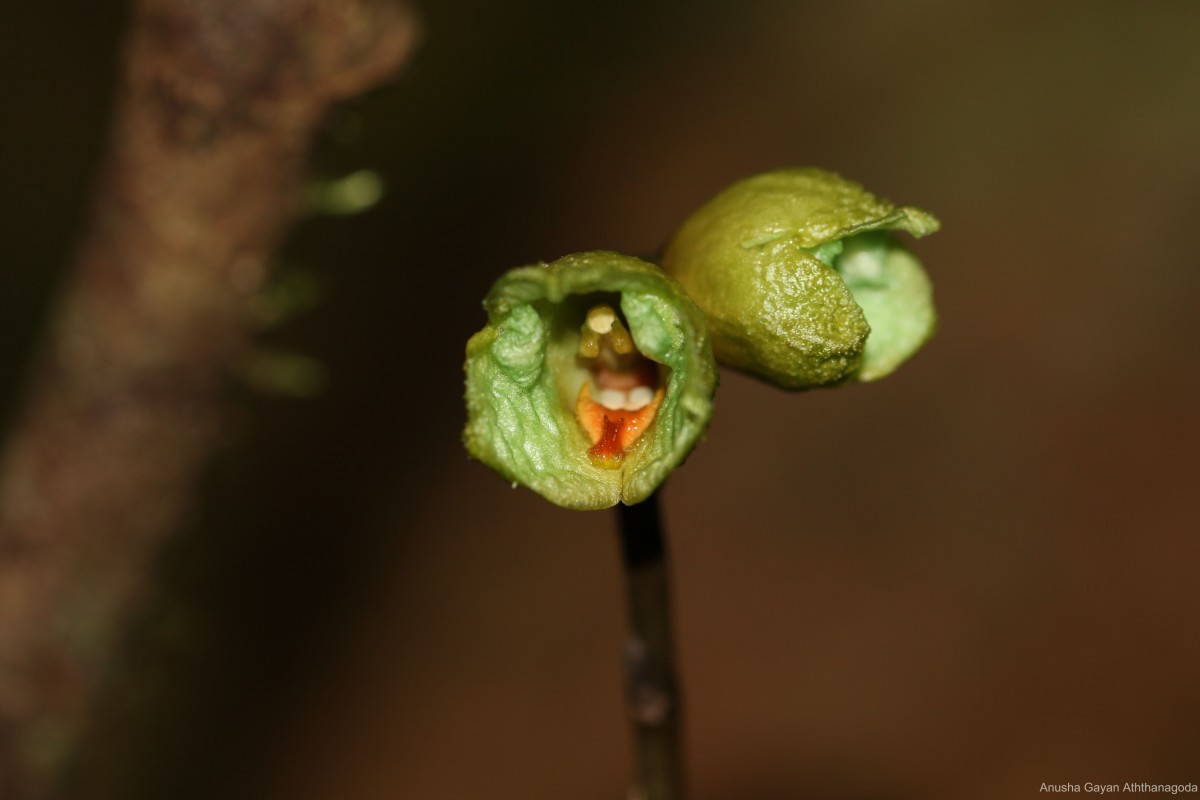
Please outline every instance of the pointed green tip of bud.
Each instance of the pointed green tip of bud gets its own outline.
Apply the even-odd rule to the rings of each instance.
[[[919,263],[888,231],[903,231],[920,238],[939,229],[937,218],[915,207],[900,207],[872,195],[858,184],[825,170],[802,168],[776,171],[748,178],[725,189],[686,220],[667,245],[662,266],[681,283],[707,317],[718,361],[786,389],[802,389],[884,377],[918,349],[932,333],[935,323],[930,284]]]
[[[470,454],[509,480],[527,486],[558,505],[579,509],[595,509],[645,500],[686,457],[699,440],[710,418],[717,373],[703,315],[675,281],[653,264],[608,251],[573,254],[549,264],[513,269],[495,284],[484,303],[490,317],[487,326],[469,340],[465,367],[468,419],[463,439]]]

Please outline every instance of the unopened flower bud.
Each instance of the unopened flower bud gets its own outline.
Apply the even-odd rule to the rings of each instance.
[[[731,185],[689,217],[672,238],[664,252],[663,267],[680,282],[707,317],[717,360],[784,388],[801,389],[883,377],[918,350],[933,332],[935,321],[931,285],[919,263],[890,231],[905,231],[918,238],[938,230],[937,219],[914,207],[898,207],[874,196],[855,183],[820,169],[788,169],[752,177]]]

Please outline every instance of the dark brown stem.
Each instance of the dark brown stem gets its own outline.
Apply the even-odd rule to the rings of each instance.
[[[414,25],[404,5],[384,0],[139,0],[133,4],[110,140],[86,235],[55,315],[20,418],[0,462],[0,797],[19,800],[44,794],[76,738],[111,658],[123,620],[145,590],[147,566],[161,541],[177,526],[222,423],[223,379],[248,355],[251,299],[262,284],[273,252],[298,214],[309,146],[329,106],[374,86],[395,72],[412,44]]]
[[[634,796],[638,800],[682,800],[685,796],[681,763],[681,710],[679,689],[674,667],[673,644],[670,623],[670,594],[665,546],[656,494],[634,506],[619,505],[621,546],[626,583],[630,629],[626,652],[628,704],[636,738],[637,782]]]

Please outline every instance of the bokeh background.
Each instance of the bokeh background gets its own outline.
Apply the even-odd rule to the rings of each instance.
[[[1200,4],[1181,2],[579,2],[422,2],[423,43],[398,81],[339,112],[320,141],[313,175],[330,178],[371,169],[386,187],[381,201],[357,216],[311,216],[292,235],[276,274],[320,287],[310,310],[262,333],[263,346],[305,354],[324,366],[323,388],[310,398],[283,397],[235,384],[227,440],[187,524],[160,559],[157,598],[126,642],[121,669],[79,766],[79,798],[434,799],[622,798],[632,765],[620,674],[624,609],[612,514],[561,511],[468,461],[460,446],[463,343],[484,321],[479,299],[505,268],[595,247],[652,255],[688,212],[735,178],[779,166],[820,165],[941,217],[944,230],[914,246],[935,281],[941,331],[915,360],[881,384],[792,395],[725,372],[709,437],[662,492],[674,573],[691,782],[696,800],[1032,798],[1042,783],[1200,782],[1200,549],[1196,454],[1200,446],[1200,279],[1195,230],[1200,193]],[[115,3],[11,4],[3,11],[5,247],[0,335],[4,419],[11,420],[40,325],[83,229],[88,191],[104,139],[124,6]]]

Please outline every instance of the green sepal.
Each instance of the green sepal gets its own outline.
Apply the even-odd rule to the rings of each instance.
[[[823,169],[786,169],[745,179],[725,189],[688,218],[672,238],[664,253],[663,268],[677,278],[707,317],[718,361],[790,390],[880,378],[917,350],[933,331],[934,316],[929,283],[916,260],[884,231],[905,231],[918,238],[938,230],[939,222],[931,215],[913,207],[900,207],[872,195],[859,185]]]
[[[596,509],[644,501],[685,458],[699,440],[710,419],[716,382],[716,367],[703,315],[675,280],[653,264],[613,252],[597,251],[570,255],[548,264],[517,268],[498,279],[484,302],[489,324],[468,341],[465,367],[468,419],[463,439],[470,454],[514,483],[527,486],[558,505],[579,509]],[[665,396],[652,423],[627,453],[619,469],[607,469],[594,466],[586,453],[592,444],[575,415],[576,398],[588,371],[577,357],[581,326],[588,308],[603,301],[620,308],[638,351],[666,368]]]

